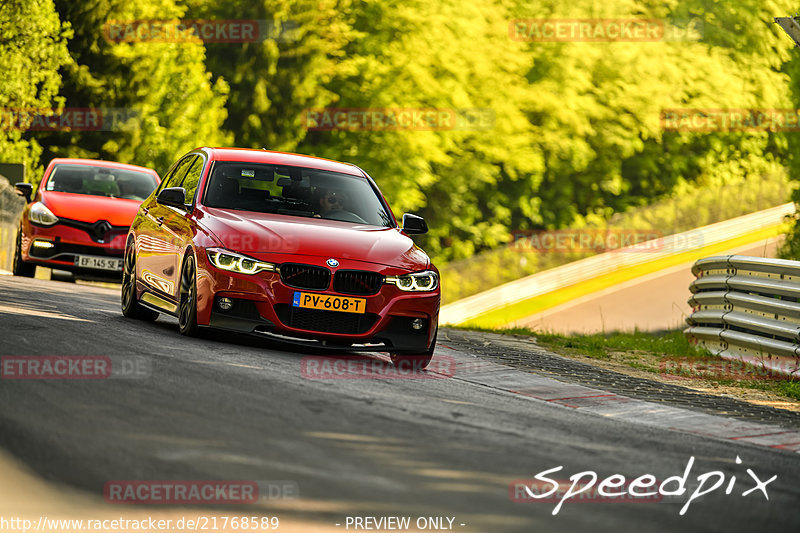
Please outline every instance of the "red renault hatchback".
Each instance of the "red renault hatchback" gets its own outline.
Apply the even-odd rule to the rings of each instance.
[[[13,267],[13,275],[33,277],[37,265],[73,272],[78,277],[93,279],[119,279],[122,272],[122,261],[126,235],[142,201],[151,194],[160,181],[157,173],[152,169],[107,161],[80,159],[53,159],[47,168],[35,196],[31,184],[21,183],[16,184],[17,191],[29,202],[23,212],[17,237]]]
[[[305,156],[260,150],[201,148],[188,153],[172,166],[159,188],[142,205],[127,237],[122,292],[122,311],[125,316],[153,320],[160,312],[178,317],[180,333],[191,335],[206,327],[272,336],[288,342],[360,350],[390,352],[395,365],[407,360],[424,369],[431,359],[436,342],[440,295],[438,271],[408,235],[428,231],[423,219],[406,213],[401,227],[371,177],[354,165]]]

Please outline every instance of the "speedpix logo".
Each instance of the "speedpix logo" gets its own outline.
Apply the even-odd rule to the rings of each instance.
[[[508,488],[511,501],[518,503],[545,502],[557,502],[551,514],[556,516],[568,499],[575,502],[586,501],[630,502],[639,499],[650,501],[660,501],[665,497],[681,497],[689,492],[687,485],[697,483],[678,514],[684,515],[692,503],[702,497],[718,490],[723,489],[725,495],[730,495],[735,491],[741,491],[740,497],[762,494],[765,500],[769,500],[767,486],[777,478],[776,474],[765,481],[751,469],[746,468],[747,477],[740,482],[736,475],[731,475],[729,479],[723,471],[713,471],[699,474],[692,480],[691,475],[695,459],[692,455],[688,461],[683,474],[669,477],[659,483],[653,474],[645,474],[629,481],[624,475],[615,474],[599,480],[596,471],[583,471],[570,476],[568,482],[563,483],[567,490],[563,490],[561,481],[548,477],[562,470],[564,466],[559,466],[539,472],[531,481],[513,481]],[[737,465],[742,464],[741,458],[737,456],[735,461]]]

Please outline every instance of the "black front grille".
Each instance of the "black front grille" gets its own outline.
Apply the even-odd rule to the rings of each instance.
[[[377,293],[380,289],[383,283],[383,276],[375,272],[355,270],[341,270],[336,272],[334,276],[333,289],[337,292],[348,294],[368,295]]]
[[[342,334],[359,334],[367,332],[377,322],[378,316],[372,313],[362,314],[299,308],[284,304],[275,305],[275,311],[282,323],[290,327],[307,331]]]
[[[281,281],[288,286],[301,289],[324,290],[329,287],[331,274],[329,270],[325,268],[311,265],[287,263],[280,266]]]

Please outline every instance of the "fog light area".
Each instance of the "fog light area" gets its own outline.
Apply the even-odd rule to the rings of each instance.
[[[223,311],[228,311],[232,309],[234,304],[233,299],[226,297],[222,297],[218,299],[217,304],[218,308]]]

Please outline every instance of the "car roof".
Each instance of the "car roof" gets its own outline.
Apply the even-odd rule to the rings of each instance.
[[[153,174],[157,176],[157,172],[153,169],[136,165],[122,163],[110,161],[94,159],[68,158],[58,158],[51,160],[50,165],[59,164],[72,164],[81,165],[132,170],[143,171]]]
[[[271,151],[264,149],[222,148],[201,147],[197,149],[205,151],[215,160],[222,161],[274,164],[318,169],[325,170],[362,177],[366,177],[365,172],[355,165],[312,156],[290,153]]]

